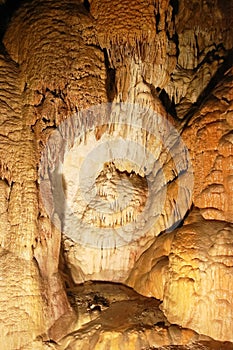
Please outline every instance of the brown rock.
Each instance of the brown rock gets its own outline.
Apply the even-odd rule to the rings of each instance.
[[[179,323],[183,327],[191,328],[200,334],[204,334],[221,341],[227,340],[232,341],[232,334],[231,327],[233,315],[231,290],[233,282],[232,273],[233,266],[232,261],[233,248],[232,233],[233,226],[227,222],[204,220],[195,210],[188,218],[183,227],[171,233],[158,237],[150,248],[140,257],[131,273],[127,282],[141,294],[158,297],[163,300],[162,308],[170,323]]]
[[[167,282],[164,289],[163,309],[170,322],[178,321],[182,326],[194,329],[197,333],[202,333],[221,341],[227,340],[232,341],[232,334],[231,327],[233,315],[232,304],[232,295],[231,291],[233,282],[232,273],[233,264],[232,263],[232,225],[219,221],[206,221],[199,218],[195,223],[191,223],[186,225],[177,231],[173,242],[169,259],[169,271],[167,277]]]
[[[201,111],[195,114],[186,127],[182,135],[185,142],[190,150],[194,173],[195,180],[193,198],[194,204],[201,209],[203,216],[207,219],[225,220],[231,222],[233,217],[233,206],[232,197],[233,189],[232,185],[233,165],[232,121],[233,117],[232,112],[232,100],[233,96],[232,77],[233,71],[229,70],[221,84],[218,85],[210,97],[202,108]],[[222,91],[225,94],[223,99]]]
[[[17,2],[18,10],[12,14],[15,5],[9,0],[0,2],[1,35],[5,30],[0,56],[0,287],[1,349],[126,349],[158,348],[211,349],[233,346],[223,341],[232,341],[232,219],[233,215],[232,114],[232,5],[230,1],[166,1],[67,0]],[[67,288],[90,279],[124,282],[135,288],[142,296],[131,293],[119,301],[121,293],[116,286],[112,297],[115,301],[93,319],[89,319],[85,310],[79,323],[67,297]],[[114,137],[122,142],[116,148],[121,155],[104,163],[94,175],[94,186],[98,191],[93,201],[85,202],[77,189],[77,172],[89,158],[92,148],[96,151],[101,143],[113,141]],[[86,168],[85,179],[90,180],[95,166],[101,163],[101,154],[94,153],[93,162]],[[72,204],[75,216],[83,218],[84,227],[74,225],[67,204]],[[106,227],[125,243],[118,245],[106,235]],[[159,302],[150,297],[158,297],[162,302],[162,308],[169,321],[158,308]],[[91,246],[76,238],[92,238]],[[70,148],[75,149],[73,163],[68,155]],[[116,119],[125,116],[125,123],[117,126]],[[84,186],[85,195],[92,193],[90,187]],[[77,129],[81,134],[78,143],[75,137]],[[124,146],[127,139],[136,147]],[[113,102],[104,112],[102,108],[108,102]],[[75,237],[69,237],[70,228],[74,229]],[[198,210],[191,211],[191,199]],[[222,343],[200,335],[195,332],[210,336]],[[135,117],[135,105],[141,112]],[[121,209],[115,212],[112,208],[117,205]],[[76,112],[78,116],[75,121],[71,118]],[[189,152],[185,149],[182,140],[187,144]],[[6,18],[11,15],[11,22],[7,23]],[[111,209],[107,213],[97,209]],[[175,132],[175,125],[182,136]],[[105,147],[107,153],[112,147]]]

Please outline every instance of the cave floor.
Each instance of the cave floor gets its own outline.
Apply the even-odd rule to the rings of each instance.
[[[154,298],[145,297],[137,293],[132,289],[122,284],[106,282],[87,282],[76,286],[67,290],[67,294],[75,314],[75,320],[69,328],[66,335],[60,339],[55,339],[51,341],[46,341],[47,349],[69,350],[108,349],[112,350],[123,349],[130,349],[134,350],[139,349],[198,349],[202,350],[213,349],[219,350],[224,349],[229,350],[233,349],[233,343],[216,341],[206,336],[197,333],[190,329],[180,327],[179,325],[170,324],[161,310],[161,301]],[[61,321],[58,327],[61,327]],[[57,330],[57,334],[61,333]]]

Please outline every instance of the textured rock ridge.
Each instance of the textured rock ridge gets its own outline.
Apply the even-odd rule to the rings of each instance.
[[[141,294],[148,296],[154,296],[162,300],[162,308],[170,323],[177,322],[183,326],[193,329],[197,332],[205,334],[222,341],[228,340],[232,341],[231,329],[232,319],[232,301],[229,292],[232,287],[232,224],[220,221],[204,220],[197,209],[186,220],[183,227],[158,238],[148,250],[139,259],[129,277],[127,283]]]
[[[194,187],[193,201],[196,206],[200,208],[203,215],[206,219],[210,219],[223,220],[232,222],[233,214],[233,204],[232,200],[233,186],[232,182],[233,170],[233,153],[232,130],[233,123],[232,106],[233,95],[232,84],[232,76],[233,72],[231,68],[225,75],[223,80],[214,90],[199,112],[195,114],[186,126],[182,136],[190,150],[193,165],[195,182]]]
[[[0,247],[1,295],[1,304],[0,313],[1,320],[0,333],[4,348],[15,349],[33,339],[45,329],[43,325],[44,320],[40,310],[43,306],[43,302],[41,294],[39,273],[32,259],[33,255],[32,246],[37,228],[35,218],[37,214],[37,190],[35,182],[37,177],[35,162],[35,151],[33,145],[33,138],[28,127],[24,123],[21,112],[22,108],[21,89],[18,66],[8,56],[1,53],[0,62],[0,78],[1,82],[0,97],[1,118],[0,129],[0,190],[1,204]],[[23,205],[26,201],[28,206]]]

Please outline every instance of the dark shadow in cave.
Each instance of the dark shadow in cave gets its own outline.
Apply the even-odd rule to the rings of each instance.
[[[89,13],[90,11],[90,4],[88,0],[84,0],[83,4],[85,8]]]
[[[172,101],[169,96],[164,89],[157,88],[156,90],[159,98],[165,108],[166,112],[168,112],[172,117],[177,118],[176,107],[173,99]]]
[[[8,25],[13,15],[17,10],[23,2],[23,0],[5,0],[5,2],[2,2],[0,6],[0,40],[2,41],[4,35]]]
[[[233,49],[229,50],[227,55],[224,60],[223,64],[221,65],[208,84],[201,94],[199,96],[197,100],[193,105],[188,111],[184,117],[182,122],[181,123],[181,130],[184,130],[186,126],[195,113],[197,112],[210,96],[215,87],[217,86],[219,82],[224,80],[226,72],[233,66]]]
[[[116,94],[116,80],[115,78],[116,70],[112,68],[109,61],[108,54],[106,49],[103,49],[105,64],[106,69],[106,73],[107,77],[106,78],[105,84],[108,100],[108,102],[112,102],[113,101]]]

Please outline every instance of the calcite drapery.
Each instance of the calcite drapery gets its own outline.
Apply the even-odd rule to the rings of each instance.
[[[190,150],[196,182],[195,180],[193,199],[195,205],[200,208],[203,215],[206,219],[217,219],[232,222],[233,218],[233,201],[232,197],[233,185],[232,179],[233,173],[233,140],[232,136],[233,118],[232,106],[233,96],[233,90],[232,86],[233,76],[233,71],[231,68],[226,74],[220,84],[218,84],[200,111],[196,113],[187,125],[182,136]]]

